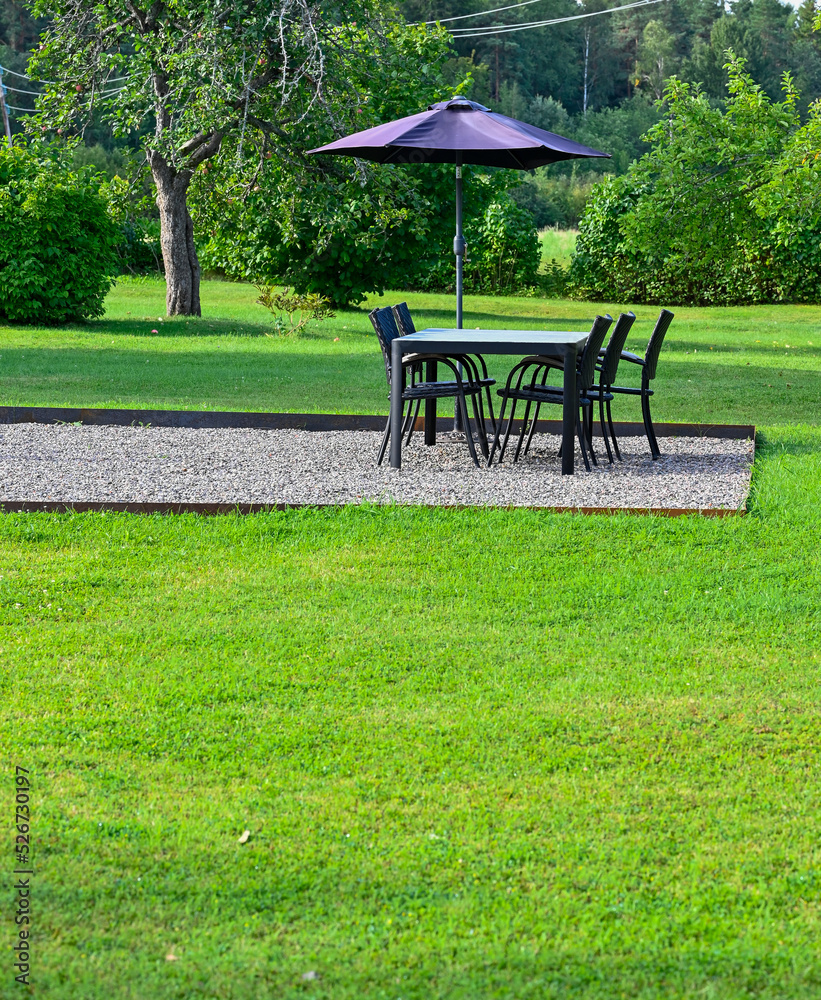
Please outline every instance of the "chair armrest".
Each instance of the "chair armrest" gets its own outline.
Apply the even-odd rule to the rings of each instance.
[[[623,351],[620,356],[621,359],[629,362],[638,364],[643,366],[645,363],[644,359],[635,354],[631,352]]]

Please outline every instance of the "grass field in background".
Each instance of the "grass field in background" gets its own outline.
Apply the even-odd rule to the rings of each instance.
[[[588,517],[529,511],[353,507],[237,517],[11,514],[0,517],[0,648],[4,691],[0,727],[7,776],[15,763],[32,768],[35,993],[60,1000],[526,1000],[690,1000],[814,1000],[821,992],[821,852],[816,827],[821,749],[818,685],[821,651],[819,308],[678,310],[659,369],[657,411],[664,419],[755,422],[760,432],[748,515],[737,518]],[[302,409],[321,387],[326,411],[386,412],[380,357],[363,311],[347,312],[295,342],[266,338],[248,287],[208,284],[202,321],[163,321],[159,286],[128,284],[112,293],[108,318],[77,331],[0,329],[0,400],[47,404]],[[469,300],[475,325],[587,325],[597,305],[532,299]],[[448,297],[407,296],[426,324],[450,319]],[[9,948],[0,998],[17,997]],[[636,347],[648,336],[654,309],[641,309]]]
[[[555,258],[563,267],[569,267],[579,230],[565,230],[549,227],[539,232],[539,239],[542,249],[542,258],[544,262]]]
[[[59,329],[0,328],[0,399],[7,405],[33,405],[354,413],[388,413],[387,389],[381,355],[367,315],[369,308],[407,299],[419,327],[453,325],[453,296],[393,292],[314,326],[299,338],[266,336],[268,313],[253,302],[257,294],[253,286],[210,281],[203,284],[203,318],[162,319],[165,287],[158,281],[123,282],[111,292],[105,319],[79,327]],[[653,405],[657,419],[692,422],[779,424],[789,421],[817,424],[821,418],[821,306],[769,306],[726,309],[678,308],[661,355]],[[596,312],[617,313],[631,304],[468,296],[465,300],[465,325],[588,330]],[[636,306],[637,319],[628,345],[643,352],[659,309]],[[625,397],[613,404],[617,419],[640,419],[637,401]],[[514,359],[488,358],[492,373],[503,379]],[[622,374],[628,384],[638,376],[632,366]]]

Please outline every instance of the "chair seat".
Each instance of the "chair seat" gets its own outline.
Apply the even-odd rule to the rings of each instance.
[[[654,395],[654,390],[647,388],[622,387],[618,386],[609,386],[607,390],[611,393],[628,394],[632,395],[649,396]]]
[[[448,382],[423,382],[408,386],[402,391],[402,399],[407,400],[455,397],[460,393],[459,384],[455,381]],[[465,382],[460,389],[468,396],[479,391],[480,386],[472,383]]]
[[[562,389],[558,387],[537,385],[532,387],[521,387],[517,390],[497,390],[498,395],[513,399],[544,403],[563,404],[564,397]],[[579,394],[579,401],[582,406],[586,406],[600,398],[599,389],[596,385],[586,390],[581,390]],[[603,392],[600,397],[605,401],[614,399],[611,393]]]

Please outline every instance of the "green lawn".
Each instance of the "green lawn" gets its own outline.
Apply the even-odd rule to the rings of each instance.
[[[352,508],[211,518],[110,515],[6,515],[0,518],[0,661],[4,675],[0,736],[9,780],[15,763],[32,769],[34,994],[59,1000],[368,1000],[629,998],[813,1000],[821,993],[821,849],[817,832],[821,727],[818,693],[821,644],[819,308],[677,310],[659,373],[658,413],[668,419],[704,419],[697,406],[711,403],[711,419],[757,422],[760,432],[749,514],[731,519],[574,516],[527,511]],[[128,285],[113,293],[110,318],[77,332],[1,330],[2,402],[307,409],[305,385],[324,388],[328,411],[385,411],[379,359],[362,311],[351,311],[295,343],[262,337],[248,288],[209,284],[204,301],[214,320],[162,322],[158,288]],[[595,306],[509,298],[468,302],[476,322],[589,321]],[[407,296],[426,321],[445,320],[447,298]],[[0,997],[18,997],[9,951]],[[648,335],[653,309],[642,309],[638,343]],[[7,888],[7,941],[12,942],[11,890]],[[287,372],[298,385],[269,381]]]
[[[298,339],[265,336],[268,313],[254,302],[257,293],[251,286],[219,282],[203,283],[203,319],[161,319],[165,288],[158,282],[124,282],[111,293],[106,319],[71,329],[0,328],[0,400],[7,405],[33,405],[371,413],[387,413],[387,390],[381,356],[366,311],[406,297],[420,326],[453,325],[452,296],[391,293],[315,326]],[[659,370],[654,411],[659,420],[775,424],[793,421],[816,424],[821,420],[821,308],[812,305],[727,309],[679,308],[666,341]],[[465,326],[500,325],[523,328],[589,329],[595,311],[609,311],[614,317],[630,304],[468,296],[465,302]],[[643,351],[659,309],[639,306],[629,346]],[[639,419],[638,403],[626,397],[613,406],[621,419]],[[511,361],[496,357],[491,363],[492,373],[504,378]]]

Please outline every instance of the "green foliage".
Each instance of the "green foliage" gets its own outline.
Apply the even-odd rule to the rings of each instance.
[[[639,58],[636,68],[637,73],[656,99],[662,99],[666,81],[675,71],[675,37],[659,20],[650,20],[645,26],[639,51]]]
[[[314,293],[299,294],[287,287],[280,290],[270,284],[258,286],[259,296],[255,301],[270,311],[275,316],[274,331],[275,335],[298,335],[309,321],[320,321],[334,317],[334,313],[327,298]]]
[[[562,298],[567,294],[569,281],[569,271],[557,258],[551,258],[541,264],[539,279],[539,284],[545,295],[551,298]]]
[[[537,284],[539,267],[541,260],[541,249],[531,215],[507,198],[493,200],[474,227],[475,233],[473,248],[469,243],[465,274],[465,285],[468,290],[479,293],[510,294],[530,290]]]
[[[221,159],[196,182],[191,198],[197,226],[208,238],[199,249],[204,267],[254,282],[287,284],[301,294],[320,293],[337,308],[389,287],[451,288],[455,273],[452,245],[454,222],[454,168],[442,165],[381,165],[334,157],[289,159],[265,157],[252,185],[242,184],[234,169],[233,149],[225,145]],[[396,26],[389,34],[381,61],[375,64],[369,56],[371,41],[363,31],[349,71],[357,75],[360,101],[338,125],[340,135],[414,112],[453,93],[445,78],[453,69],[446,32]],[[464,167],[465,230],[472,262],[468,286],[477,289],[511,289],[517,281],[533,285],[538,256],[533,222],[515,209],[505,192],[512,179],[506,172],[489,173],[482,168]],[[314,120],[303,122],[300,144],[308,149],[334,138],[327,126]],[[469,91],[472,80],[466,76],[456,88]]]
[[[0,315],[13,322],[51,324],[102,316],[104,299],[117,268],[113,250],[118,236],[99,191],[100,179],[91,169],[72,170],[62,152],[40,145],[6,147],[0,147]]]
[[[118,274],[148,274],[162,271],[162,253],[160,239],[160,224],[153,199],[146,192],[139,198],[140,188],[135,193],[135,184],[116,173],[110,179],[101,183],[101,190],[108,202],[109,213],[118,228],[119,234],[115,249],[118,260]]]
[[[595,187],[579,225],[579,232],[570,270],[571,290],[580,297],[605,299],[617,285],[617,276],[621,273],[618,265],[625,252],[622,245],[621,220],[636,206],[642,187],[632,173],[621,177],[607,177]]]
[[[719,304],[785,301],[817,301],[821,296],[821,253],[817,250],[821,225],[821,194],[816,157],[821,146],[821,107],[813,106],[809,123],[800,128],[797,93],[788,75],[784,79],[784,100],[775,104],[745,71],[743,60],[730,59],[730,94],[725,110],[714,106],[699,90],[673,78],[666,94],[667,116],[647,134],[654,147],[623,178],[607,181],[596,190],[582,221],[570,277],[578,295],[617,297],[637,302]]]
[[[585,171],[573,172],[566,174],[552,175],[546,170],[542,168],[524,175],[519,186],[511,191],[511,196],[516,203],[528,211],[537,229],[557,226],[561,228],[577,228],[592,190],[601,175]]]
[[[660,93],[665,80],[678,70],[685,81],[702,83],[708,95],[721,100],[726,93],[725,51],[729,47],[748,59],[749,69],[772,99],[777,99],[783,72],[789,70],[810,102],[821,95],[821,64],[818,39],[811,39],[815,0],[792,4],[778,0],[734,0],[729,4],[712,0],[685,0],[619,11],[606,15],[497,35],[478,35],[468,30],[453,41],[458,54],[486,68],[487,104],[499,111],[515,114],[534,99],[557,100],[574,117],[620,104],[640,92],[652,97]],[[489,13],[499,0],[402,0],[400,8],[410,21],[424,21],[485,11],[487,16],[452,22],[453,28],[532,21],[535,9],[545,20],[621,6],[616,0],[586,0],[578,5],[568,0],[542,0],[538,7],[521,5],[499,16]]]
[[[602,174],[623,174],[646,150],[645,133],[660,120],[660,111],[644,94],[640,93],[622,102],[619,107],[592,111],[585,115],[571,116],[558,101],[536,97],[526,109],[523,119],[538,127],[564,135],[590,147],[609,152],[612,158],[567,161],[540,168],[521,177],[519,185],[511,193],[515,201],[530,212],[537,229],[553,226],[577,228],[593,187]]]

